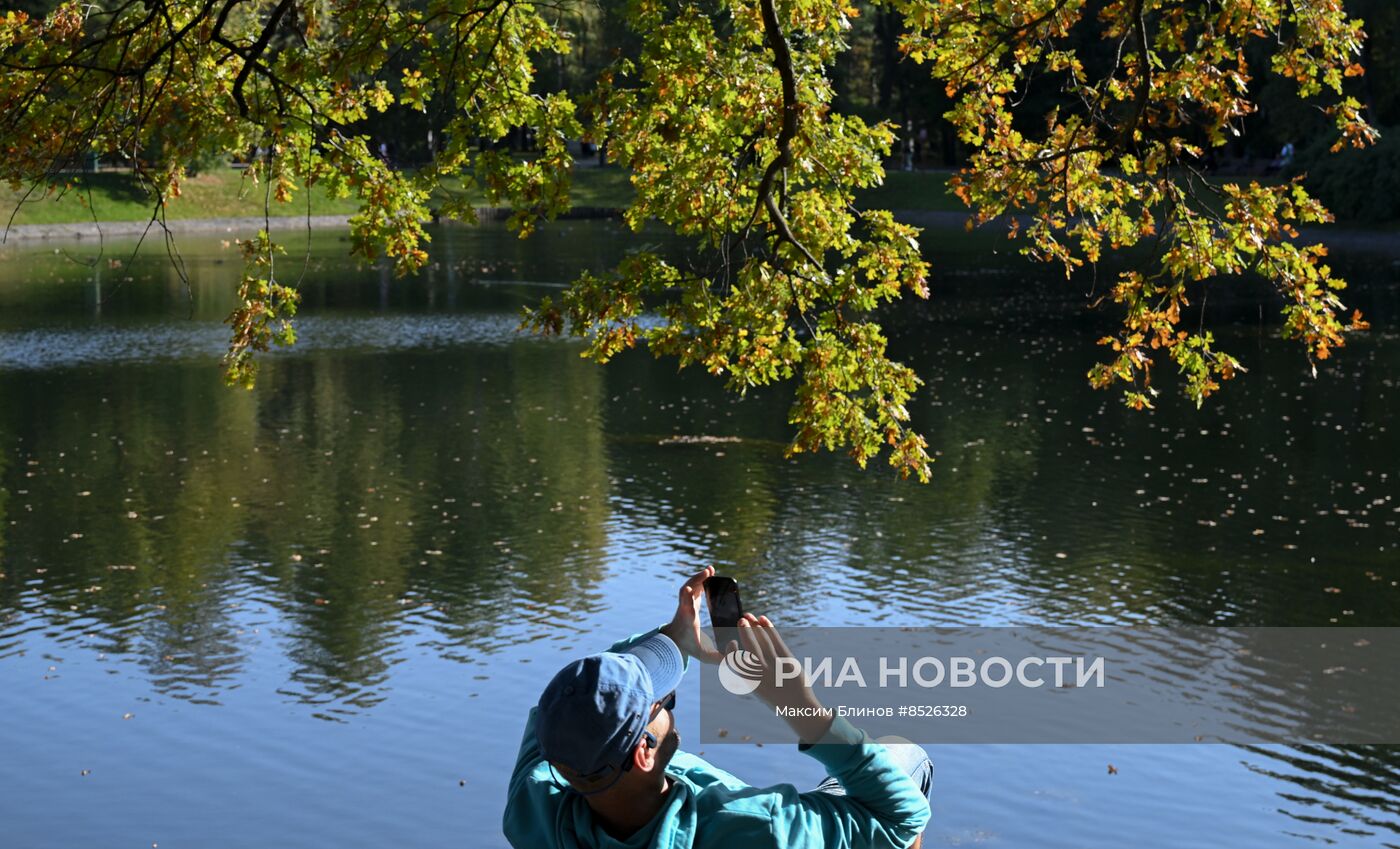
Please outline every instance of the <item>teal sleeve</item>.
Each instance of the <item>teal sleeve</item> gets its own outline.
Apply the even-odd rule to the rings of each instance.
[[[541,839],[541,830],[553,826],[564,791],[548,774],[549,767],[543,758],[536,737],[536,720],[537,708],[530,708],[516,761],[509,781],[507,801],[503,817],[503,832],[513,846],[520,847],[550,845],[550,841]]]
[[[904,849],[922,832],[930,817],[929,803],[915,782],[890,756],[884,746],[873,741],[843,718],[837,717],[821,742],[799,748],[823,764],[829,774],[839,780],[848,794],[844,797],[815,791],[799,793],[789,785],[777,789],[773,821],[775,845],[781,847],[819,846],[882,849]]]

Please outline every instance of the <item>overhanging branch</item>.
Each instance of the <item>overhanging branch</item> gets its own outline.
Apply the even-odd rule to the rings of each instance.
[[[782,88],[782,109],[779,133],[776,139],[777,154],[767,167],[758,188],[756,205],[749,227],[762,209],[766,210],[780,238],[794,246],[812,265],[821,271],[822,265],[794,235],[773,194],[773,188],[778,176],[791,162],[791,144],[798,131],[799,106],[791,50],[779,22],[774,0],[759,0],[766,39],[774,58],[774,65],[780,76]]]

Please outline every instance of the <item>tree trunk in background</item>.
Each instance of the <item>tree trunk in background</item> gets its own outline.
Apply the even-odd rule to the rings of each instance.
[[[1362,98],[1368,121],[1375,122],[1380,120],[1377,111],[1373,79],[1375,68],[1372,50],[1374,38],[1367,38],[1363,43],[1359,63],[1365,71],[1360,78]]]
[[[879,72],[877,106],[886,116],[891,114],[901,55],[898,48],[898,41],[902,26],[902,21],[898,13],[881,6],[877,11],[876,30],[879,60]]]

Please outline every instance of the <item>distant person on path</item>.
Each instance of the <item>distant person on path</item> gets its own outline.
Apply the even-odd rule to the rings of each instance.
[[[919,845],[930,814],[928,798],[934,769],[922,748],[909,744],[887,746],[874,741],[839,716],[789,716],[801,750],[823,764],[830,777],[815,790],[800,793],[791,783],[759,789],[681,749],[674,716],[675,692],[691,657],[717,664],[723,656],[700,628],[698,611],[704,580],[714,572],[706,568],[684,583],[674,617],[667,625],[565,666],[547,686],[537,707],[531,709],[509,788],[503,825],[513,847],[585,849],[689,849],[771,847],[876,847],[894,849]],[[760,656],[770,673],[789,652],[769,619],[746,614],[738,628],[744,648]],[[809,686],[775,686],[771,678],[760,684],[756,693],[772,707],[820,707]]]
[[[1279,172],[1287,168],[1291,163],[1295,154],[1295,149],[1292,141],[1286,141],[1282,147],[1278,155],[1270,164],[1268,170],[1270,173]]]

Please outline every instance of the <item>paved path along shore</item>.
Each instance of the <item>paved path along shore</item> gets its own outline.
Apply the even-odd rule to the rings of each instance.
[[[161,225],[147,220],[135,221],[118,221],[13,225],[3,232],[5,243],[20,240],[80,240],[162,234]],[[179,219],[167,221],[165,226],[174,234],[195,233],[227,233],[250,236],[263,227],[265,219],[261,217],[224,217],[218,218]],[[274,231],[346,228],[349,221],[349,215],[317,215],[313,216],[277,216],[267,219]],[[622,210],[603,207],[576,207],[559,218],[564,219],[592,219],[621,217]],[[480,221],[505,220],[513,210],[497,207],[479,207],[476,211]]]
[[[161,225],[143,221],[123,221],[95,222],[89,221],[80,223],[29,224],[11,226],[5,236],[5,241],[38,239],[63,240],[79,240],[161,234]],[[251,235],[264,225],[263,217],[235,218],[180,219],[167,222],[166,226],[174,234],[223,232]],[[306,229],[308,225],[316,229],[346,227],[350,217],[342,215],[324,215],[307,217],[274,217],[269,220],[274,230]]]

